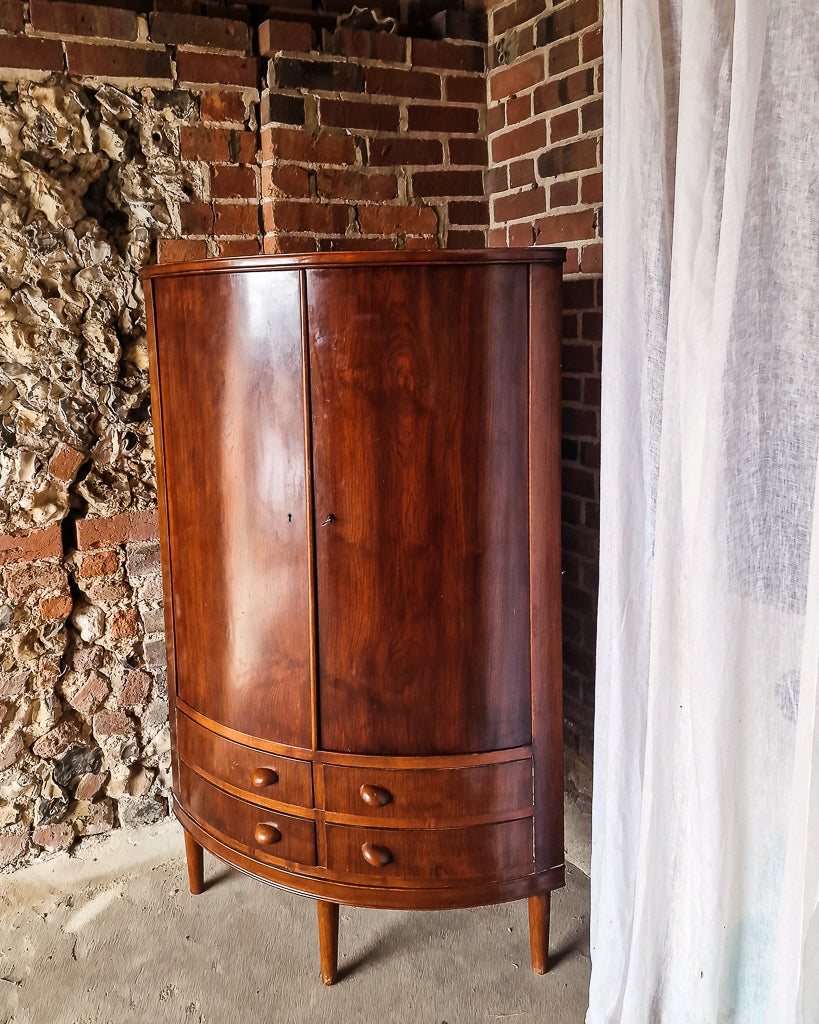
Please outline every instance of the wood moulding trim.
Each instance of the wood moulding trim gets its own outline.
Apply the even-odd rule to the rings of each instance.
[[[184,829],[202,846],[222,861],[248,874],[288,891],[358,907],[394,909],[455,909],[499,903],[547,893],[565,883],[565,866],[561,864],[517,878],[501,881],[449,886],[433,881],[424,886],[416,882],[406,886],[371,886],[332,881],[328,869],[302,865],[293,865],[293,871],[256,860],[248,854],[228,845],[204,829],[180,807],[175,799],[174,812]]]
[[[508,263],[564,263],[566,248],[564,247],[496,248],[465,250],[415,250],[268,255],[200,260],[154,265],[144,268],[139,276],[143,279],[204,273],[225,273],[247,271],[307,269],[347,266],[393,266],[423,264],[440,265]]]
[[[529,759],[532,755],[532,748],[527,746],[470,754],[409,757],[401,756],[359,755],[290,746],[273,742],[228,728],[213,721],[195,710],[182,699],[177,698],[177,710],[208,730],[229,740],[260,751],[285,757],[291,757],[315,763],[367,768],[391,769],[398,770],[413,768],[459,769]]]

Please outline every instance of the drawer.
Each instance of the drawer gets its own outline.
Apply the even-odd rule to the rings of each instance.
[[[198,821],[204,829],[226,844],[258,860],[268,862],[286,861],[304,865],[316,865],[315,825],[312,819],[296,817],[257,806],[232,796],[205,781],[184,762],[180,762],[180,798],[183,809]]]
[[[471,818],[494,820],[504,817],[532,816],[533,794],[531,757],[511,761],[455,768],[412,768],[404,769],[366,768],[358,766],[324,765],[325,807],[328,813],[390,821],[401,820],[423,824],[460,821]]]
[[[229,740],[205,728],[183,714],[177,716],[177,744],[180,757],[209,781],[237,795],[265,806],[284,804],[313,808],[312,771],[310,762],[270,754]]]
[[[504,822],[453,829],[383,829],[327,824],[327,867],[332,873],[359,876],[369,884],[434,883],[469,880],[518,878],[533,872],[533,825],[531,817]]]

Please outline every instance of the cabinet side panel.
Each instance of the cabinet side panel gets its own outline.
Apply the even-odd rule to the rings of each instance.
[[[561,584],[560,345],[562,276],[560,267],[532,265],[530,283],[530,505],[533,761],[534,769],[536,870],[542,870],[563,865],[563,777]]]
[[[154,286],[163,414],[178,695],[211,721],[250,735],[302,747],[311,747],[311,714],[300,298],[297,271],[184,276],[156,280]]]
[[[401,267],[311,271],[307,273],[316,520],[320,747],[369,754],[434,754],[484,751],[528,744],[531,738],[528,541],[527,356],[528,349],[527,266]]]

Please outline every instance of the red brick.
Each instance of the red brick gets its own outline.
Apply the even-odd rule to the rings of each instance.
[[[7,32],[22,32],[24,27],[22,3],[18,0],[0,0],[0,29]]]
[[[175,44],[214,49],[224,49],[248,53],[250,45],[250,31],[248,26],[240,21],[222,18],[170,12],[161,12],[151,15],[151,38],[154,42],[166,44]]]
[[[55,40],[45,40],[14,36],[0,37],[0,68],[20,68],[61,72],[64,70],[64,58],[61,43]]]
[[[563,174],[594,168],[597,163],[597,144],[595,139],[583,139],[561,146],[549,148],[539,156],[537,162],[538,170],[542,178],[546,179],[556,177]]]
[[[563,373],[576,374],[590,373],[595,371],[594,352],[592,344],[564,344],[561,349],[561,366]],[[565,427],[567,433],[574,432]]]
[[[553,115],[549,120],[550,143],[554,143],[579,135],[578,115],[577,110],[572,109]]]
[[[286,254],[310,252],[316,252],[318,248],[316,237],[308,235],[298,235],[270,234],[265,237],[263,250],[265,254]]]
[[[541,218],[536,222],[535,226],[539,233],[538,240],[541,244],[553,244],[573,240],[583,240],[593,237],[594,231],[594,212],[590,210],[584,210],[576,213],[562,214]]]
[[[410,105],[408,109],[408,131],[431,132],[462,133],[473,134],[479,131],[479,117],[477,109],[465,107],[440,105],[439,106],[425,105],[420,106]]]
[[[579,468],[564,466],[561,473],[562,485],[563,489],[569,493],[582,497],[594,499],[597,495],[596,474],[591,471]]]
[[[65,482],[73,481],[80,466],[86,460],[86,456],[83,452],[61,442],[49,461],[48,468],[49,475]]]
[[[28,562],[19,562],[5,570],[6,594],[12,598],[25,597],[35,592],[47,592],[65,589],[67,582],[65,571],[61,566],[51,562],[36,563]]]
[[[586,377],[583,382],[583,402],[588,406],[599,408],[601,404],[601,381],[599,377]]]
[[[493,162],[504,162],[524,154],[540,150],[546,145],[546,127],[544,121],[538,120],[518,128],[510,130],[494,137],[491,144]]]
[[[80,562],[76,574],[82,579],[88,579],[112,575],[119,571],[119,560],[115,550],[103,550],[84,556]]]
[[[310,92],[319,91],[346,92],[362,92],[364,85],[364,73],[362,67],[355,62],[329,60],[323,56],[313,59],[295,58],[278,56],[271,61],[269,74],[271,79],[271,88],[274,84],[277,88],[306,90]]]
[[[522,96],[515,96],[509,99],[505,104],[505,115],[506,124],[510,126],[526,120],[531,116],[532,100],[531,93],[527,93]]]
[[[310,183],[307,169],[298,165],[286,164],[265,164],[262,168],[262,197],[267,198],[277,198],[281,197],[296,198],[310,198]]]
[[[209,163],[220,162],[227,162],[229,158],[229,143],[230,129],[205,128],[182,126],[180,130],[180,151],[182,159],[189,160],[201,160]]]
[[[124,712],[104,710],[93,715],[92,726],[95,736],[107,736],[112,735],[128,737],[133,735],[135,731],[133,723]]]
[[[176,54],[177,77],[181,84],[205,83],[216,83],[239,86],[245,88],[257,88],[259,84],[258,63],[256,57],[244,57],[230,56],[177,49]]]
[[[303,127],[305,123],[305,101],[303,96],[293,96],[265,91],[262,96],[260,114],[262,128],[271,123]]]
[[[213,207],[208,203],[202,202],[188,202],[180,206],[180,213],[181,229],[184,234],[195,235],[209,234],[213,231],[214,217]]]
[[[583,273],[602,274],[603,268],[603,246],[600,242],[592,245],[583,246],[581,263]]]
[[[260,253],[261,249],[260,241],[258,237],[252,238],[241,238],[221,240],[218,243],[218,254],[222,257],[242,257],[256,255]]]
[[[489,247],[506,247],[508,243],[506,227],[494,227],[490,229],[487,239],[487,243]]]
[[[55,33],[64,36],[93,36],[99,39],[109,38],[130,41],[135,41],[138,37],[138,26],[136,12],[80,3],[52,2],[48,0],[30,0],[30,18],[32,27],[39,32]]]
[[[448,207],[450,223],[455,225],[484,226],[489,226],[489,206],[488,201],[458,201],[449,203]]]
[[[257,193],[255,169],[251,166],[243,165],[239,166],[231,165],[216,165],[212,168],[211,179],[211,194],[213,198],[255,198]]]
[[[223,203],[215,204],[215,235],[250,235],[254,236],[259,232],[258,211],[257,203],[227,204]]]
[[[494,202],[494,220],[499,221],[517,220],[542,214],[545,209],[545,189],[541,188],[530,189],[504,197],[496,198]]]
[[[562,299],[563,308],[568,310],[572,309],[581,310],[594,306],[594,282],[589,279],[572,279],[563,282]]]
[[[572,247],[567,247],[566,252],[566,256],[563,267],[564,275],[571,275],[579,272],[579,249]]]
[[[152,678],[148,672],[140,669],[127,671],[123,678],[123,685],[119,692],[117,703],[119,708],[132,708],[143,704],[147,697],[151,686]]]
[[[444,79],[444,90],[445,98],[451,102],[458,102],[473,103],[483,105],[486,101],[486,83],[483,76],[449,76]]]
[[[464,249],[483,248],[485,245],[485,236],[484,232],[476,229],[470,230],[454,230],[450,229],[447,236],[447,248],[463,250]]]
[[[80,731],[78,727],[73,721],[65,719],[38,739],[32,746],[33,753],[39,757],[51,759],[56,758],[67,749],[70,744],[80,736]]]
[[[241,93],[233,91],[212,91],[202,94],[200,101],[200,115],[203,120],[210,121],[228,121],[244,123],[246,116],[245,101]]]
[[[40,614],[44,620],[65,620],[71,612],[73,604],[70,594],[66,594],[50,598],[42,599],[39,603]]]
[[[501,71],[494,73],[490,79],[490,95],[493,100],[500,100],[536,86],[544,80],[544,65],[542,55],[538,54],[517,63]]]
[[[533,108],[535,113],[556,109],[577,101],[594,94],[594,71],[591,67],[574,73],[555,81],[549,81],[535,90],[533,100]]]
[[[548,70],[550,76],[557,75],[579,65],[579,47],[577,38],[572,38],[556,44],[550,48],[548,58]]]
[[[509,245],[515,247],[527,247],[533,245],[535,241],[535,235],[530,221],[520,221],[509,225],[508,229]]]
[[[482,172],[476,171],[432,171],[430,172],[415,172],[412,177],[413,192],[416,198],[440,196],[473,196],[482,197],[484,193]]]
[[[584,104],[580,109],[583,133],[587,133],[602,129],[603,125],[603,103],[602,98],[596,99]]]
[[[61,525],[59,522],[45,528],[23,535],[0,534],[0,565],[23,561],[31,561],[49,558],[61,558],[63,551]]]
[[[514,3],[510,3],[494,13],[492,23],[492,30],[495,35],[504,34],[508,29],[519,26],[535,17],[544,11],[546,4],[545,0],[518,0]]]
[[[45,824],[37,826],[32,833],[33,842],[50,852],[66,851],[74,841],[75,835],[72,825],[66,822],[52,824]]]
[[[469,43],[461,43],[442,40],[411,39],[411,62],[414,66],[450,69],[464,71],[483,72],[485,67],[484,50],[482,46]]]
[[[109,517],[79,519],[76,523],[77,547],[80,551],[98,548],[112,544],[119,544],[131,541],[153,540],[158,538],[158,515],[156,509],[144,511],[125,512]]]
[[[576,2],[564,5],[543,19],[538,23],[536,35],[537,45],[542,46],[562,40],[594,25],[601,19],[599,0],[576,0]]]
[[[399,138],[371,139],[369,143],[369,162],[371,166],[388,166],[439,165],[443,163],[443,147],[441,142],[437,140]]]
[[[94,671],[89,674],[85,683],[69,702],[72,706],[82,714],[87,715],[94,711],[105,699],[109,692],[109,682],[106,676],[99,672]]]
[[[205,240],[195,240],[172,238],[167,238],[158,240],[158,250],[157,263],[168,263],[186,261],[201,260],[207,258],[207,244]]]
[[[266,128],[262,130],[261,143],[263,160],[285,161],[289,160],[326,165],[337,165],[352,164],[355,159],[355,146],[352,137],[348,135],[329,135],[323,134],[313,137],[301,131],[279,128]]]
[[[365,91],[372,94],[421,99],[441,99],[441,77],[430,73],[378,67],[368,67],[365,74]]]
[[[345,100],[335,100],[321,98],[319,112],[322,124],[340,128],[390,132],[399,130],[399,111],[397,105],[368,102],[357,102]]]
[[[258,51],[260,56],[272,57],[283,51],[308,53],[312,48],[312,30],[310,25],[304,22],[274,20],[270,19],[261,23],[258,29]]]
[[[584,34],[581,38],[581,56],[584,63],[601,58],[603,53],[602,27],[598,27]]]
[[[400,233],[417,235],[424,234],[434,234],[437,229],[437,220],[434,209],[427,207],[373,205],[359,207],[359,223],[364,234],[389,234]]]
[[[448,145],[450,164],[454,166],[460,165],[485,167],[488,161],[487,143],[479,138],[465,138],[463,139],[449,139]]]
[[[342,56],[348,59],[373,60],[390,63],[404,63],[406,56],[407,39],[402,36],[382,32],[341,28],[337,28],[332,32],[323,30],[321,49],[324,54]]]
[[[166,50],[153,50],[137,47],[100,46],[69,41],[66,45],[68,72],[72,74],[81,76],[107,78],[131,78],[155,80],[172,80],[172,73],[169,55]]]
[[[0,831],[0,866],[6,866],[12,863],[25,852],[28,845],[29,835],[29,826],[18,824]]]
[[[109,635],[115,639],[130,639],[136,637],[139,633],[139,616],[136,608],[127,608],[125,609],[118,609],[110,618],[108,625]]]
[[[265,204],[265,226],[268,231],[276,231],[288,233],[307,232],[334,234],[344,234],[349,222],[349,208],[345,205],[314,202],[291,202],[282,200]]]
[[[388,201],[394,199],[397,194],[397,179],[392,175],[376,173],[362,173],[358,171],[342,169],[319,169],[316,174],[316,186],[318,197],[326,199],[347,200]]]
[[[509,187],[513,189],[535,184],[536,182],[534,160],[530,158],[514,161],[509,166]]]
[[[586,175],[581,179],[580,193],[581,202],[590,204],[601,203],[603,198],[603,177],[602,172],[596,172],[592,174]]]
[[[505,118],[505,107],[502,103],[488,108],[486,117],[487,127],[487,133],[492,134],[498,131],[504,127],[506,123]]]

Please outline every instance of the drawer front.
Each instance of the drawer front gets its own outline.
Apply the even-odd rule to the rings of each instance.
[[[486,879],[498,880],[521,877],[533,871],[533,830],[531,817],[499,823],[452,829],[383,829],[327,824],[327,868],[334,873],[358,876],[368,884],[433,883]]]
[[[205,728],[180,713],[177,719],[177,742],[180,757],[216,785],[224,786],[236,794],[265,806],[284,804],[312,808],[313,802],[311,763],[266,753],[229,740]]]
[[[315,825],[312,819],[300,818],[263,808],[234,797],[211,785],[184,763],[180,762],[180,795],[183,808],[200,823],[202,827],[226,844],[260,861],[273,862],[285,861],[305,865],[316,865]]]
[[[462,821],[469,818],[483,817],[496,820],[502,817],[532,816],[533,799],[531,757],[519,760],[458,768],[432,768],[390,769],[332,765],[324,765],[325,808],[330,813],[358,816],[385,821],[417,819],[419,824]]]

